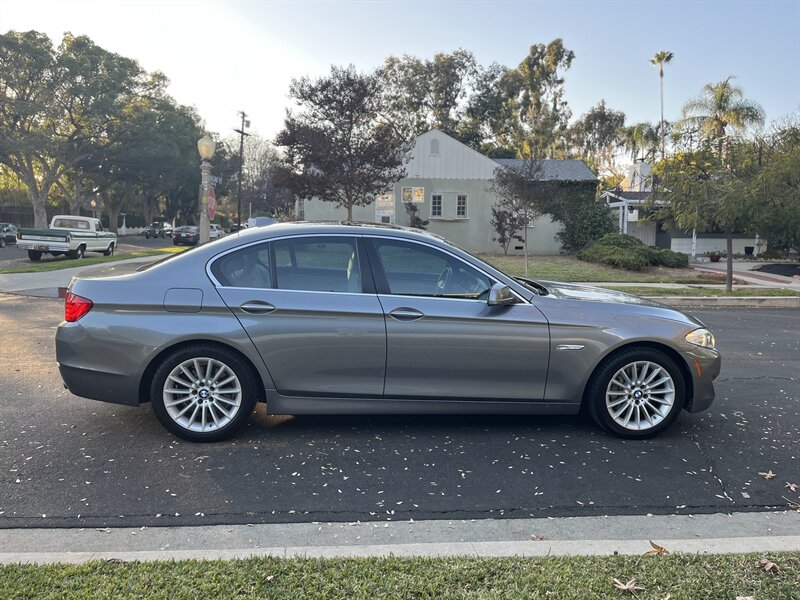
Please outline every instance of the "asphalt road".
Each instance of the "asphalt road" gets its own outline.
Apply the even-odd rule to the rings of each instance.
[[[283,522],[448,519],[589,515],[699,513],[773,509],[800,500],[785,484],[800,482],[800,313],[791,310],[743,309],[695,311],[715,331],[723,356],[723,371],[717,383],[718,399],[707,413],[682,415],[673,429],[651,441],[623,441],[602,432],[581,417],[269,417],[261,405],[248,426],[231,442],[201,446],[173,438],[159,425],[148,407],[130,408],[81,399],[63,390],[54,360],[54,330],[62,315],[61,301],[0,295],[0,356],[3,366],[0,389],[0,527],[88,527]],[[769,480],[758,474],[771,471],[777,475]]]

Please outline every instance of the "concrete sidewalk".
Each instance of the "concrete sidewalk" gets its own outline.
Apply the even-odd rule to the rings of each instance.
[[[127,560],[233,559],[255,556],[306,557],[421,556],[517,556],[642,554],[651,549],[650,540],[673,552],[702,553],[726,553],[800,551],[800,514],[793,512],[755,512],[730,514],[593,517],[452,521],[443,520],[336,523],[313,523],[187,527],[70,529],[0,529],[0,563],[27,563],[80,562],[115,559]]]
[[[754,270],[765,264],[760,262],[740,261],[733,261],[733,277],[752,285],[773,288],[782,288],[800,291],[800,279],[769,273],[764,273]],[[697,271],[726,275],[727,271],[727,266],[725,262],[714,263],[708,262],[702,263],[694,263],[689,265]]]

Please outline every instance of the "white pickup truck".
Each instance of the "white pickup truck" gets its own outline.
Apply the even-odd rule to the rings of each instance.
[[[68,215],[57,215],[52,218],[49,229],[39,229],[19,228],[17,235],[17,247],[28,251],[28,256],[31,261],[39,261],[44,253],[56,256],[65,255],[71,258],[81,259],[86,252],[101,252],[106,256],[112,256],[117,245],[117,237],[115,233],[105,230],[99,219],[88,217]]]

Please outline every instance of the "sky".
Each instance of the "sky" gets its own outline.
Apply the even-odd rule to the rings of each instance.
[[[676,120],[685,101],[698,95],[703,85],[734,75],[748,98],[763,105],[769,122],[800,111],[800,0],[700,1],[472,1],[270,2],[266,1],[114,0],[0,0],[0,31],[33,29],[46,33],[57,43],[65,32],[86,35],[103,48],[137,60],[147,71],[160,70],[171,80],[169,92],[180,103],[196,106],[208,129],[226,139],[240,123],[237,111],[244,110],[251,122],[250,131],[271,138],[281,129],[286,109],[292,105],[287,93],[293,77],[318,77],[328,73],[331,65],[353,64],[364,72],[378,67],[389,55],[411,55],[430,59],[435,53],[463,48],[472,51],[480,64],[519,65],[533,43],[546,43],[559,36],[576,57],[565,77],[566,97],[576,118],[604,98],[609,107],[625,112],[628,123],[659,119],[658,71],[648,62],[657,51],[670,50],[675,56],[665,72],[665,119]]]

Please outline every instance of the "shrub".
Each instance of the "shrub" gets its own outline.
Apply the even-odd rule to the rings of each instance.
[[[664,266],[674,268],[688,267],[688,256],[665,248],[657,248],[648,246],[635,237],[624,234],[612,233],[605,235],[593,244],[577,253],[578,259],[636,271],[640,271],[649,265]]]
[[[650,248],[655,251],[654,253],[654,257],[657,262],[651,262],[654,264],[672,268],[684,268],[688,267],[689,261],[688,255],[665,248]]]

